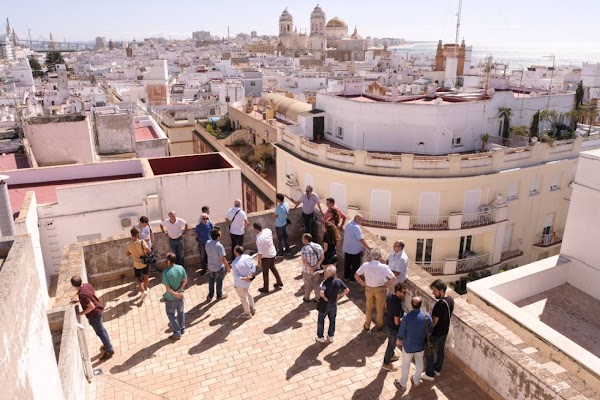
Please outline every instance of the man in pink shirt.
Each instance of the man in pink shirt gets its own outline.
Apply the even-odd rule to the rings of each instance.
[[[339,229],[343,229],[347,218],[343,211],[335,205],[335,199],[331,197],[326,199],[327,210],[324,214],[323,223],[327,222],[328,220],[332,220]]]

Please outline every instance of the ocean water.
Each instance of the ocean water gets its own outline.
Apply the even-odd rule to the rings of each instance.
[[[492,55],[494,62],[507,63],[509,70],[516,69],[522,69],[534,65],[552,66],[554,61],[556,66],[565,66],[580,67],[584,62],[593,63],[600,63],[600,46],[594,45],[590,45],[550,46],[545,44],[540,46],[530,45],[526,46],[476,45],[472,45],[472,65],[476,65],[487,57]],[[418,43],[402,46],[391,46],[390,50],[407,54],[429,54],[434,55],[438,44],[429,42],[427,43]]]

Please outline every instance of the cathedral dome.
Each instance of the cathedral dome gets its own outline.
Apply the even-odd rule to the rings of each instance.
[[[282,13],[279,19],[281,21],[292,21],[292,15],[288,12],[287,7]]]
[[[353,33],[350,37],[350,39],[359,40],[363,40],[363,38],[362,36],[358,34],[356,26]]]
[[[334,17],[327,22],[326,27],[328,28],[332,28],[347,27],[347,23],[343,20],[341,18],[335,17]]]
[[[324,12],[320,7],[318,4],[314,9],[311,14],[311,19],[320,18],[325,19],[325,17],[326,17]]]

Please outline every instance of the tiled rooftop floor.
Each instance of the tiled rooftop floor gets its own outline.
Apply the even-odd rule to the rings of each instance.
[[[364,293],[359,286],[352,286],[350,297],[342,300],[338,310],[336,341],[330,344],[315,343],[317,312],[313,303],[309,305],[302,302],[299,259],[294,259],[277,264],[285,284],[284,289],[265,295],[256,291],[262,284],[262,276],[255,281],[250,291],[255,295],[257,314],[250,321],[236,318],[242,311],[239,299],[233,290],[231,274],[226,277],[225,290],[230,297],[222,301],[206,303],[207,279],[188,270],[190,280],[186,294],[186,332],[180,342],[170,343],[168,323],[160,298],[164,290],[157,277],[151,279],[150,294],[142,306],[138,303],[139,295],[133,295],[130,281],[112,281],[97,285],[98,295],[105,304],[105,325],[115,348],[115,357],[101,365],[94,357],[93,364],[104,371],[88,388],[88,398],[100,400],[125,399],[314,399],[318,398],[339,399],[489,399],[487,395],[448,359],[441,378],[432,383],[423,381],[418,388],[409,388],[404,394],[396,389],[392,381],[400,376],[400,372],[385,372],[380,369],[386,338],[383,333],[363,332],[364,312]],[[89,326],[87,332],[91,354],[97,354],[100,343]]]
[[[515,304],[538,318],[544,323],[600,358],[600,343],[597,338],[600,330],[600,301],[584,292],[569,284],[564,284],[552,289],[524,299]]]

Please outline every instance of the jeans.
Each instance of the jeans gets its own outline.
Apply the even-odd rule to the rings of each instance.
[[[304,300],[309,300],[311,291],[314,291],[316,301],[320,298],[320,281],[322,274],[308,274],[303,271],[304,295]]]
[[[208,296],[212,298],[215,292],[215,282],[216,284],[217,298],[221,298],[223,294],[222,293],[223,280],[225,276],[225,268],[223,268],[217,272],[209,271],[209,292]]]
[[[403,348],[402,353],[402,365],[400,382],[403,387],[406,387],[408,381],[411,362],[414,357],[416,367],[415,372],[413,378],[413,382],[416,386],[420,383],[421,377],[423,370],[423,361],[424,351],[413,353],[407,353]]]
[[[313,239],[316,239],[313,232],[314,222],[315,217],[314,212],[310,214],[305,214],[303,211],[302,216],[302,217],[304,225],[305,233],[309,233],[313,235]]]
[[[267,290],[269,289],[269,271],[271,271],[275,277],[277,285],[281,285],[283,284],[279,273],[275,265],[275,258],[264,258],[264,256],[261,260],[262,273],[263,277],[263,288]]]
[[[184,246],[183,237],[181,237],[177,239],[173,239],[169,238],[169,245],[171,249],[171,251],[175,254],[177,259],[176,263],[182,266],[184,266]]]
[[[255,305],[254,300],[252,296],[249,292],[249,288],[237,287],[235,287],[235,290],[241,300],[244,311],[246,314],[250,314],[252,310],[256,309],[255,308]]]
[[[440,373],[441,373],[442,368],[445,356],[445,343],[447,335],[441,336],[431,336],[431,341],[437,345],[437,350],[436,359],[434,363],[434,356],[430,356],[426,357],[426,374],[431,377],[434,377],[434,371]]]
[[[275,227],[276,231],[276,235],[278,240],[278,244],[279,252],[281,252],[288,251],[290,246],[289,243],[289,237],[287,231],[287,226],[282,226],[284,227]]]
[[[345,253],[344,256],[344,278],[349,280],[354,281],[354,276],[361,264],[362,257],[363,251],[357,254],[353,254]]]
[[[96,334],[100,339],[103,345],[106,352],[112,352],[113,348],[109,338],[108,334],[103,325],[102,314],[101,314],[96,317],[88,319],[89,324],[91,325],[94,330]]]
[[[201,269],[206,269],[207,267],[207,255],[205,245],[206,243],[199,242],[199,253],[200,265]]]
[[[385,328],[385,332],[388,338],[388,341],[384,356],[384,359],[383,363],[385,364],[389,364],[392,362],[391,359],[393,356],[395,351],[396,345],[396,339],[397,331],[395,331],[386,326]]]
[[[317,331],[317,335],[319,338],[323,338],[324,332],[325,319],[326,315],[329,319],[328,337],[334,337],[336,325],[337,307],[337,302],[328,302],[326,312],[319,312],[318,314]]]
[[[232,258],[235,258],[235,255],[234,250],[237,245],[242,246],[243,246],[244,239],[244,235],[243,234],[241,235],[230,234],[231,238],[232,254]]]
[[[173,336],[178,337],[182,334],[185,329],[184,299],[176,299],[174,300],[165,300],[165,306],[167,315],[170,322],[173,333]],[[178,313],[176,318],[175,313]]]
[[[386,287],[371,287],[367,286],[365,289],[366,301],[366,313],[365,328],[369,329],[371,324],[373,308],[377,309],[376,310],[376,325],[379,329],[383,327],[383,318],[386,295]]]

